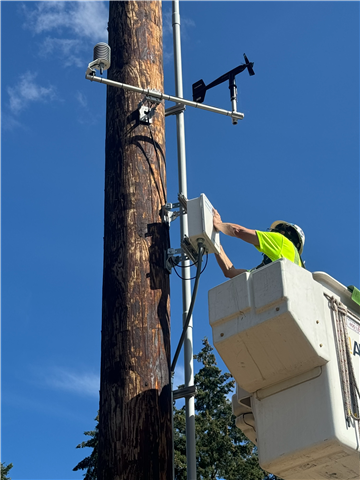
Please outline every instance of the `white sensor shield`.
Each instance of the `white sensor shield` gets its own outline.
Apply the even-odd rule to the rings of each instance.
[[[199,240],[203,242],[206,250],[209,253],[220,253],[220,234],[214,230],[213,223],[213,206],[205,195],[206,194],[202,194],[198,197],[187,201],[188,227],[188,233],[189,239],[193,247],[197,252],[198,248],[198,244]]]

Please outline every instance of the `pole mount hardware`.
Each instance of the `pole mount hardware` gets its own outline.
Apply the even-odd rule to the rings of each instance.
[[[166,223],[169,225],[174,220],[180,216],[181,212],[180,207],[180,203],[167,203],[161,207],[161,216],[162,222]],[[177,210],[174,209],[179,209]]]
[[[176,104],[175,106],[167,108],[165,111],[165,117],[172,115],[176,115],[185,111],[186,110],[186,106],[182,104]]]
[[[187,213],[187,199],[182,193],[178,194],[178,200],[182,207],[184,211],[184,213]]]
[[[155,114],[155,109],[149,107],[145,105],[141,105],[138,110],[139,112],[139,117],[138,119],[140,124],[145,125],[151,124],[152,122],[152,118]]]
[[[197,389],[195,385],[191,385],[193,386],[190,386],[178,389],[173,391],[173,400],[176,400],[182,398],[188,398],[196,395],[197,391]]]
[[[164,100],[204,110],[242,120],[244,118],[244,114],[240,112],[229,111],[208,105],[201,103],[188,100],[181,97],[172,96],[161,92],[157,93],[155,90],[145,89],[131,85],[126,84],[101,77],[97,77],[94,70],[88,69],[85,74],[85,78],[90,81],[120,88],[137,93],[145,94],[146,96],[155,97],[161,100]]]
[[[189,239],[185,234],[181,243],[181,247],[182,249],[189,258],[195,263],[197,263],[198,259],[198,253],[192,245]]]
[[[171,222],[177,218],[182,214],[187,214],[187,198],[182,194],[178,194],[178,198],[179,202],[177,203],[167,203],[162,206],[160,214],[162,221],[170,225]]]
[[[154,104],[158,104],[162,103],[162,99],[157,96],[162,93],[158,90],[154,89],[151,90],[150,89],[148,94],[146,94],[145,99],[150,103]],[[151,94],[154,93],[154,95]]]
[[[138,106],[139,116],[139,123],[145,125],[152,124],[152,119],[156,112],[157,106],[163,101],[159,97],[151,95],[151,92],[145,95],[144,99],[140,102]],[[162,93],[156,90],[153,90],[154,94]]]
[[[188,258],[184,253],[183,249],[181,248],[176,249],[172,248],[170,248],[164,251],[165,255],[164,261],[165,267],[170,274],[172,269],[172,268],[177,265],[181,262],[181,261],[189,259]]]

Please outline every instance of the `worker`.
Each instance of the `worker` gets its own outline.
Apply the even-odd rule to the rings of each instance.
[[[301,257],[305,241],[305,236],[301,228],[294,224],[283,221],[275,221],[271,226],[269,232],[265,232],[249,229],[236,224],[222,222],[221,217],[215,209],[213,211],[213,224],[215,230],[229,236],[235,237],[253,245],[263,254],[264,258],[262,263],[253,269],[254,270],[281,258],[286,258],[300,266],[305,267]],[[235,268],[233,264],[227,256],[221,245],[220,254],[215,254],[218,263],[226,278],[231,278],[250,270]]]

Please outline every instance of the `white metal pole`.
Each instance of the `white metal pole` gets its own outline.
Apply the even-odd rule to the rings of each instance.
[[[194,396],[185,398],[186,412],[186,445],[187,467],[187,480],[196,480],[196,455],[195,432],[195,417]],[[182,98],[183,94],[182,66],[181,51],[179,0],[173,0],[172,5],[172,19],[175,73],[175,92],[176,96]],[[186,154],[185,147],[184,111],[176,114],[177,122],[177,140],[178,160],[179,194],[183,194],[187,198]],[[184,341],[184,354],[185,388],[194,385],[193,358],[193,322],[191,317]],[[190,273],[189,268],[183,268],[183,274],[184,280],[182,280],[183,312],[183,323],[185,322],[191,300],[191,292]],[[182,214],[180,218],[180,228],[181,242],[185,234],[188,235],[188,228],[187,215]],[[186,260],[182,262],[183,266],[188,266],[190,261]]]
[[[188,100],[183,98],[179,96],[173,96],[154,90],[137,87],[119,82],[113,81],[102,77],[98,77],[91,73],[87,71],[85,77],[87,79],[93,82],[102,83],[107,85],[116,87],[142,94],[162,100],[166,100],[195,108],[196,108],[231,117],[231,118],[241,120],[244,118],[244,114],[240,112],[234,111],[230,111],[216,107]]]

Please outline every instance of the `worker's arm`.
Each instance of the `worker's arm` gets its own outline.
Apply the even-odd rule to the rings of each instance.
[[[249,229],[245,227],[235,224],[222,222],[221,218],[218,212],[214,209],[213,214],[214,212],[213,222],[215,230],[223,233],[226,235],[238,238],[242,240],[255,246],[259,246],[259,240],[255,230]]]
[[[237,269],[235,268],[230,260],[225,253],[222,246],[220,246],[220,254],[215,254],[216,259],[220,267],[226,278],[232,278],[238,275],[247,271],[246,269]]]

